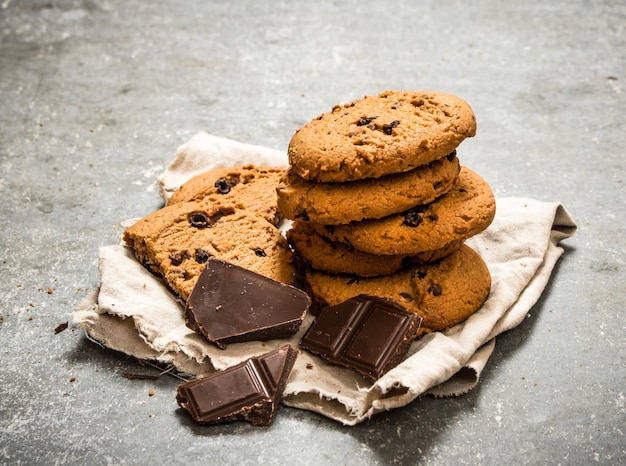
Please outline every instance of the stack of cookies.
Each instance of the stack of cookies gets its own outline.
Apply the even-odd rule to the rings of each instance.
[[[306,288],[319,305],[334,305],[361,293],[390,298],[422,316],[422,332],[444,330],[464,320],[479,308],[488,295],[491,284],[490,274],[482,258],[463,242],[488,227],[495,215],[495,199],[489,186],[478,174],[459,164],[456,149],[465,138],[474,136],[476,128],[475,118],[470,105],[456,96],[434,92],[409,92],[389,91],[335,107],[329,112],[319,116],[297,131],[290,143],[288,151],[290,166],[278,185],[278,210],[293,222],[286,238],[306,264]]]

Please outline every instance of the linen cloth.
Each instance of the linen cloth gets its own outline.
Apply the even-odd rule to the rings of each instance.
[[[576,225],[564,206],[557,202],[545,202],[524,198],[500,198],[496,200],[497,214],[489,228],[466,242],[483,257],[492,276],[492,287],[489,297],[479,310],[462,323],[446,331],[425,335],[414,342],[406,359],[373,384],[348,369],[331,364],[302,349],[285,389],[283,403],[289,406],[314,411],[347,425],[354,425],[379,412],[404,406],[422,395],[447,396],[464,394],[478,383],[481,373],[494,349],[496,336],[517,326],[540,297],[563,250],[559,243],[574,234]],[[131,250],[123,244],[102,247],[99,251],[100,287],[80,303],[73,313],[74,323],[84,329],[88,337],[104,346],[139,358],[173,365],[181,372],[198,375],[225,368],[257,354],[261,354],[282,344],[285,340],[231,344],[224,350],[219,349],[185,326],[183,315],[184,307],[160,281],[136,261]],[[179,147],[172,162],[157,180],[163,200],[167,200],[178,186],[197,174],[219,166],[234,166],[250,163],[258,165],[287,166],[287,158],[285,152],[245,144],[201,132]],[[297,334],[288,340],[295,348],[312,320],[309,315]]]

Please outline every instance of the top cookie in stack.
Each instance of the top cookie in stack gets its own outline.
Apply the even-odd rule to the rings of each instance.
[[[388,91],[375,96],[367,96],[360,100],[334,107],[331,112],[320,115],[295,133],[289,145],[288,154],[292,170],[304,179],[321,182],[338,182],[380,177],[386,175],[405,172],[448,155],[466,138],[475,136],[476,124],[472,108],[461,99],[453,95],[433,92],[406,92]]]
[[[455,151],[464,139],[475,135],[476,123],[472,109],[465,101],[453,95],[427,91],[389,91],[335,107],[330,112],[322,114],[297,131],[290,142],[288,151],[290,167],[278,186],[278,208],[282,215],[294,221],[287,236],[295,251],[309,265],[306,276],[308,289],[319,305],[332,305],[361,293],[392,298],[424,317],[422,325],[425,331],[444,329],[463,320],[480,306],[489,292],[490,278],[486,265],[478,255],[462,242],[483,230],[492,222],[495,212],[495,200],[487,183],[477,174],[460,164]]]

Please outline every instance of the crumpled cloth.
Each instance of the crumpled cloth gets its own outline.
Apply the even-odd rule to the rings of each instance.
[[[574,234],[576,225],[564,206],[557,202],[545,202],[524,198],[498,198],[496,218],[487,230],[467,241],[485,260],[492,276],[492,288],[488,298],[481,308],[464,322],[446,331],[426,335],[413,342],[406,360],[372,383],[348,369],[330,364],[302,349],[286,386],[283,401],[286,405],[320,413],[347,425],[354,425],[379,412],[404,406],[422,395],[447,396],[464,394],[475,386],[495,346],[495,336],[517,326],[540,297],[563,250],[558,243]],[[73,313],[74,323],[83,328],[89,338],[104,346],[139,358],[173,365],[181,372],[196,375],[222,369],[283,344],[284,340],[230,344],[226,350],[219,350],[184,325],[183,306],[160,281],[135,260],[131,250],[122,244],[103,247],[99,250],[100,287],[80,303]],[[286,166],[286,153],[262,147],[248,145],[201,132],[178,148],[174,159],[158,180],[162,198],[167,199],[178,186],[194,175],[217,166],[233,166],[249,163],[260,165]],[[288,340],[295,348],[313,318],[307,316],[298,334]]]

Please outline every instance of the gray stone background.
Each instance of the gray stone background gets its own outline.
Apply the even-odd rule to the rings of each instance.
[[[0,0],[0,387],[0,464],[35,464],[618,464],[626,462],[626,383],[624,302],[626,95],[626,4],[623,0],[435,1],[180,1]],[[470,102],[477,116],[478,134],[459,149],[460,160],[487,179],[497,196],[524,196],[563,203],[578,222],[580,231],[564,243],[566,251],[542,297],[519,327],[498,338],[496,349],[477,388],[462,397],[443,399],[425,398],[349,429],[310,412],[281,407],[271,428],[257,428],[241,423],[212,427],[197,427],[176,405],[174,395],[178,380],[166,374],[157,380],[127,380],[122,372],[159,372],[89,341],[74,327],[55,335],[54,327],[67,320],[77,303],[97,286],[97,248],[119,241],[122,220],[147,214],[161,205],[154,182],[180,145],[201,129],[240,141],[285,149],[294,130],[330,106],[387,89],[429,89],[455,93]]]

